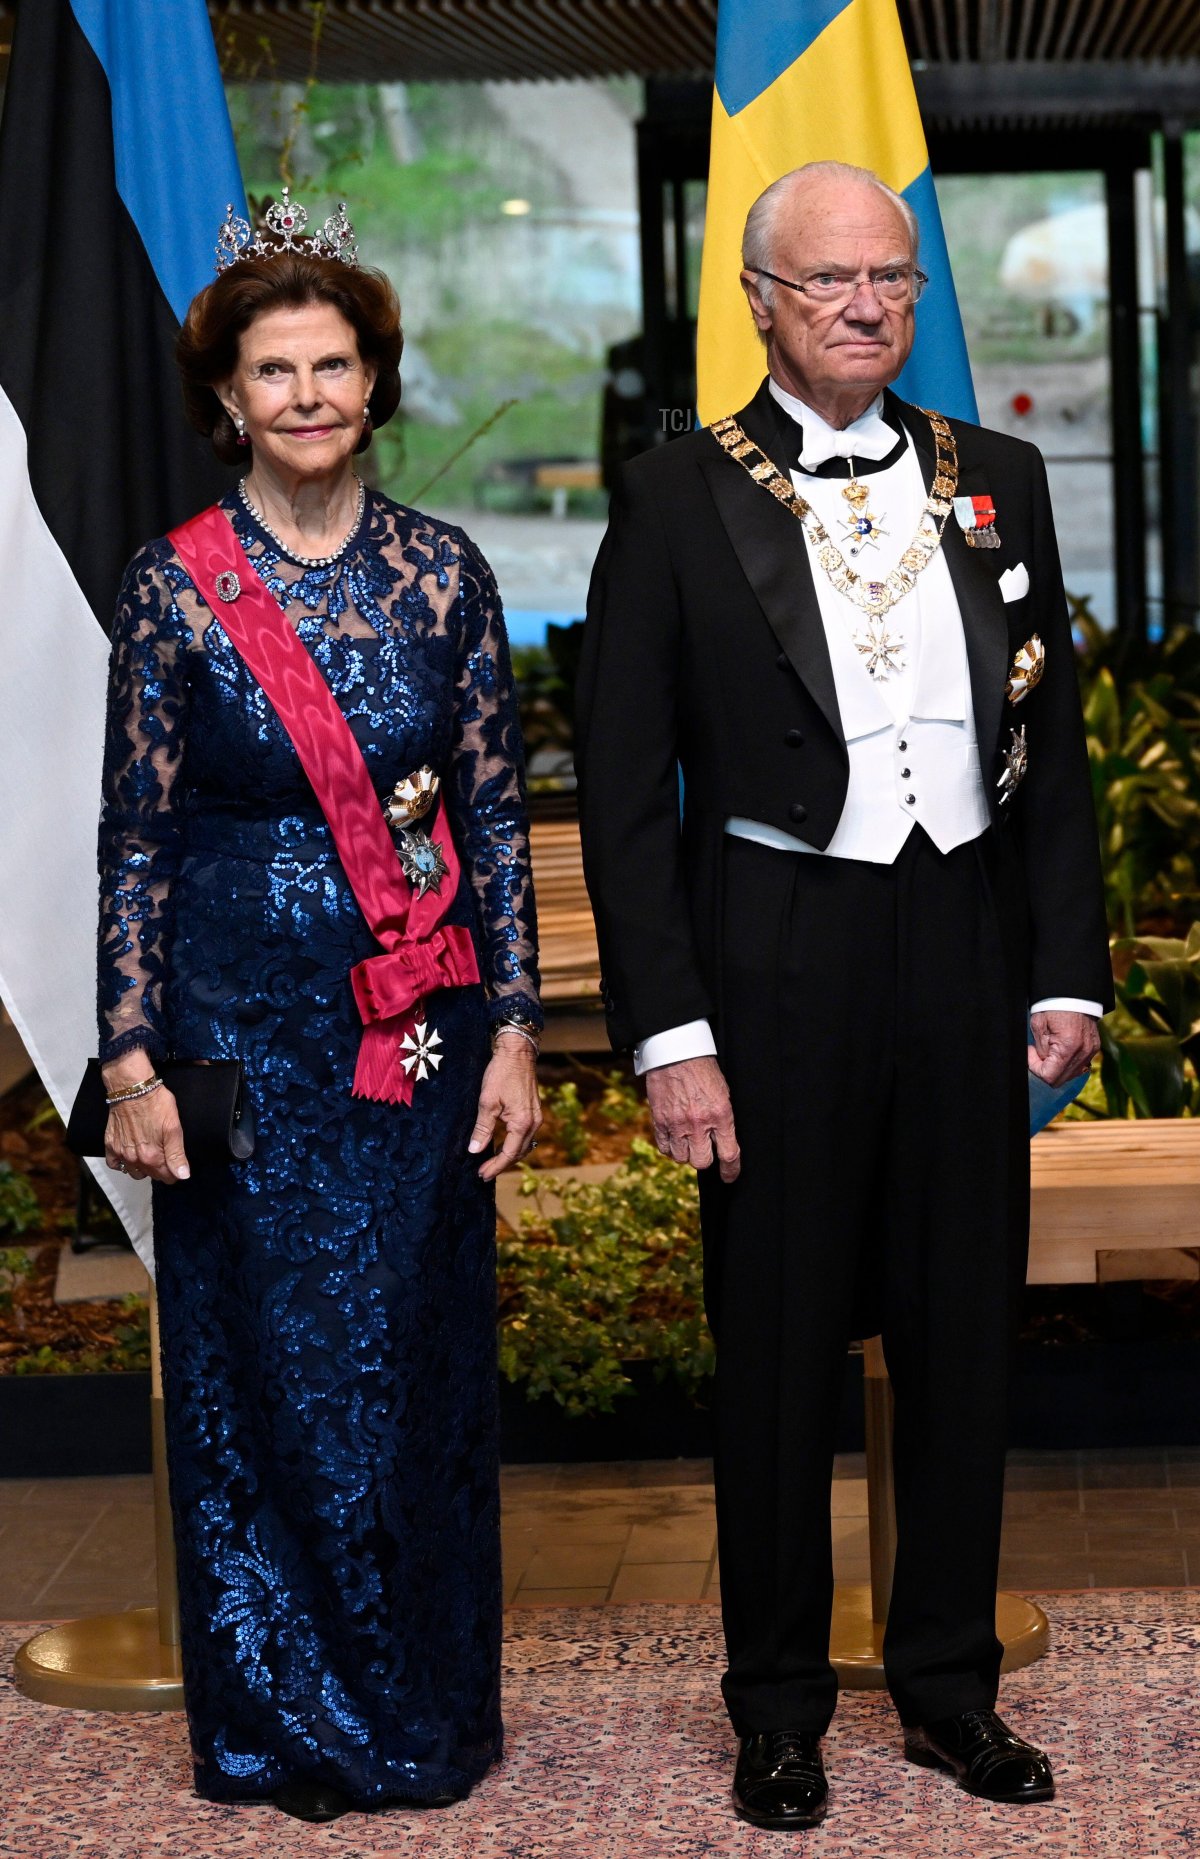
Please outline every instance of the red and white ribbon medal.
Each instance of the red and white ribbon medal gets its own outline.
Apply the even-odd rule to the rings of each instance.
[[[973,548],[994,549],[1000,547],[1000,538],[995,528],[996,514],[994,504],[989,494],[955,497],[953,503],[955,517],[964,533],[964,541]]]

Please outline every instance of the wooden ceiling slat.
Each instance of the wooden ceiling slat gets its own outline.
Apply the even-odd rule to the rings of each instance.
[[[439,4],[439,0],[406,0],[406,4],[371,4],[372,16],[388,18],[395,36],[402,42],[415,26],[423,43],[440,47],[442,66],[440,74],[443,80],[503,76],[513,78],[529,75],[525,28],[518,0],[514,5],[508,21],[503,24],[468,11],[462,7]]]
[[[1084,0],[1067,0],[1054,45],[1050,55],[1055,60],[1066,61],[1074,56],[1075,25]]]
[[[716,0],[329,0],[318,67],[321,76],[336,81],[363,81],[375,77],[430,81],[559,78],[596,75],[695,76],[711,70],[715,46]],[[926,66],[968,63],[1166,61],[1193,56],[1200,41],[1200,13],[1194,0],[898,0],[909,55]],[[311,11],[309,0],[208,0],[232,42],[253,62],[261,35],[271,39],[278,76],[303,80],[310,63]],[[12,18],[15,0],[0,0],[0,21]]]
[[[1087,0],[1087,16],[1080,25],[1074,55],[1083,58],[1094,58],[1097,54],[1097,39],[1101,28],[1111,27],[1113,13],[1119,10],[1112,5],[1112,0]]]
[[[565,11],[550,0],[522,0],[534,16],[559,35],[561,44],[573,47],[577,57],[589,70],[594,71],[602,66],[603,60],[597,56],[600,44],[606,35],[598,20],[594,32],[586,21],[580,24],[577,7]]]
[[[608,19],[617,46],[625,33],[643,49],[643,55],[657,75],[673,71],[711,71],[715,49],[715,7],[703,0],[633,0],[598,0]],[[598,1],[584,0],[590,12]]]
[[[1040,13],[1039,0],[1021,0],[1021,8],[1016,40],[1012,55],[1017,60],[1025,61],[1031,57],[1031,36],[1036,20]]]
[[[1128,0],[1124,7],[1112,7],[1107,28],[1098,43],[1098,55],[1106,57],[1119,57],[1137,31],[1139,21],[1145,13],[1149,0]]]
[[[939,0],[934,0],[933,18],[936,44],[937,48],[936,59],[941,62],[948,62],[952,60],[952,55],[946,10]]]
[[[1002,62],[1008,54],[1008,43],[1012,26],[1012,0],[998,0],[990,12],[991,33],[981,33],[981,57],[989,62]]]
[[[459,18],[447,19],[444,9],[432,7],[424,0],[400,8],[386,0],[370,0],[368,10],[372,22],[403,46],[414,45],[423,47],[429,76],[446,82],[456,79],[518,78],[549,73],[531,72],[520,40],[512,31]]]
[[[1194,7],[1179,10],[1174,0],[1160,0],[1147,23],[1144,35],[1144,45],[1139,45],[1138,50],[1141,55],[1159,58],[1167,58],[1176,55],[1176,40],[1181,26],[1188,37],[1193,37]]]
[[[902,23],[911,57],[924,62],[930,62],[933,56],[924,8],[920,0],[911,0],[901,10]]]

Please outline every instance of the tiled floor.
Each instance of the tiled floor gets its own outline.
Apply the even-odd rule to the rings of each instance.
[[[505,1469],[503,1527],[506,1600],[517,1605],[718,1599],[719,1590],[710,1467],[700,1460]],[[1200,1585],[1200,1449],[1094,1453],[1016,1453],[1010,1463],[1000,1581],[1011,1589]],[[59,1617],[146,1605],[154,1600],[153,1517],[149,1478],[114,1478],[0,1482],[0,1618]],[[861,1457],[840,1458],[831,1501],[836,1573],[845,1582],[869,1578],[865,1475]]]

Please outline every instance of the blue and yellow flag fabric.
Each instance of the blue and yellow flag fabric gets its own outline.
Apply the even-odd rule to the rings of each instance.
[[[917,310],[914,350],[895,387],[902,397],[959,418],[977,419],[974,391],[917,101],[894,0],[719,0],[712,139],[698,323],[698,396],[700,417],[707,422],[737,410],[751,398],[764,372],[763,354],[739,280],[742,235],[748,209],[766,187],[791,170],[815,160],[838,160],[871,169],[910,203],[921,225],[920,263],[931,280]]]

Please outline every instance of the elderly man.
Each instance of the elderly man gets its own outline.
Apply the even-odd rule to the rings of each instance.
[[[1010,1356],[1025,1270],[1028,1216],[1028,1069],[1055,1084],[1087,1068],[1111,986],[1096,834],[1067,612],[1042,458],[1031,445],[905,404],[887,390],[909,356],[922,286],[914,218],[903,200],[867,171],[822,162],[768,188],[747,219],[742,283],[767,352],[768,379],[740,414],[634,460],[624,473],[594,573],[578,702],[583,841],[614,1045],[633,1047],[661,1149],[700,1171],[708,1314],[717,1343],[716,1480],[729,1713],[740,1741],[733,1805],[752,1824],[793,1830],[821,1820],[828,1792],[819,1744],[837,1700],[828,1651],[832,1587],[829,1484],[847,1343],[881,1329],[896,1399],[895,1461],[898,1549],[884,1660],[909,1760],[950,1771],[971,1793],[1014,1804],[1052,1795],[1049,1763],[995,1715],[1000,1655],[994,1620]]]

